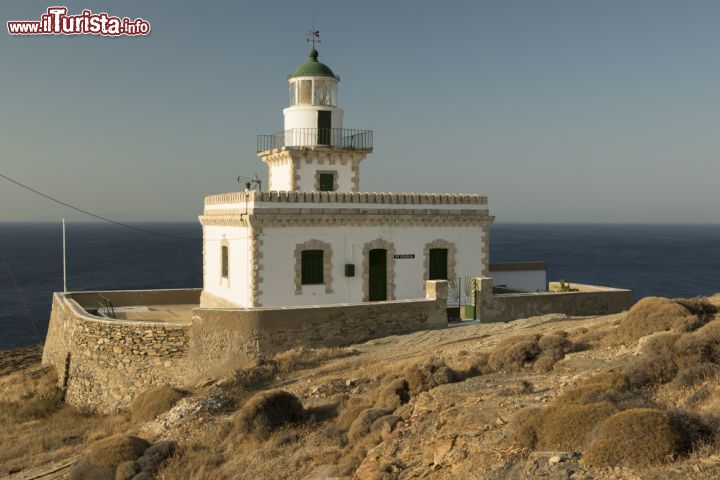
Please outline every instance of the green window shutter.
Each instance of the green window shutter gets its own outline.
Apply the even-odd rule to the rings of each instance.
[[[431,249],[429,253],[429,280],[447,280],[448,272],[448,249]]]
[[[334,191],[334,179],[335,175],[332,173],[319,173],[319,191]]]
[[[324,250],[305,250],[301,252],[301,281],[303,285],[320,284],[324,284],[323,271],[323,264]]]
[[[221,246],[221,274],[223,278],[228,278],[229,262],[229,250],[228,246]]]

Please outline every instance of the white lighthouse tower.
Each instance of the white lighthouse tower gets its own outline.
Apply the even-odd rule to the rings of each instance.
[[[283,110],[284,120],[284,131],[271,135],[263,135],[258,138],[258,154],[269,167],[269,189],[273,191],[326,191],[359,192],[359,164],[372,150],[372,131],[343,129],[343,109],[337,105],[337,90],[339,78],[329,67],[318,60],[319,52],[312,46],[307,61],[296,68],[288,77],[289,89],[289,106]]]

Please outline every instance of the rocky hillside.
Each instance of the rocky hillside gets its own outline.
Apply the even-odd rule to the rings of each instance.
[[[248,365],[219,366],[216,373],[180,390],[163,386],[139,396],[128,412],[99,417],[64,406],[53,386],[53,373],[25,361],[20,370],[0,378],[0,446],[0,476],[15,471],[9,478],[137,479],[303,478],[307,479],[504,478],[623,478],[720,478],[720,444],[717,439],[720,398],[720,315],[720,295],[707,299],[644,299],[624,314],[585,319],[551,315],[501,324],[476,324],[385,338],[342,349],[294,350]]]

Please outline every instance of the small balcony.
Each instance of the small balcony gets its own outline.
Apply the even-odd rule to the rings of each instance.
[[[352,150],[373,150],[373,131],[367,130],[328,128],[297,128],[279,132],[271,135],[257,135],[257,152],[262,152],[287,147],[321,147],[338,148]]]

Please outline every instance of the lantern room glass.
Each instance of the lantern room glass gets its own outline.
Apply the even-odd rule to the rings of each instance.
[[[313,105],[336,106],[336,84],[333,80],[315,79],[314,82],[314,98]]]
[[[312,105],[312,80],[301,80],[296,83],[298,83],[298,92],[297,105]]]
[[[315,78],[313,79],[292,80],[289,85],[289,106],[304,105],[337,106],[337,82],[329,79]]]

